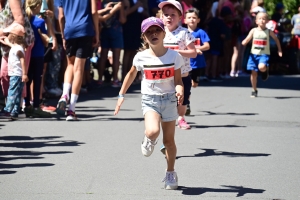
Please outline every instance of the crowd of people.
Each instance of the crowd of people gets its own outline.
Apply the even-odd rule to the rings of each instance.
[[[75,105],[80,92],[86,92],[92,88],[109,84],[113,87],[120,87],[127,73],[131,68],[133,59],[141,46],[142,41],[140,37],[141,33],[140,28],[142,20],[150,16],[161,17],[161,11],[157,4],[164,1],[152,0],[125,0],[121,1],[107,0],[96,0],[94,10],[90,10],[92,1],[84,8],[78,10],[60,5],[65,1],[55,0],[1,0],[1,17],[3,21],[0,25],[1,47],[1,84],[4,97],[8,97],[9,90],[10,76],[18,74],[9,73],[9,48],[12,44],[3,30],[13,24],[18,23],[24,27],[24,41],[23,45],[25,70],[22,71],[28,76],[28,80],[17,86],[23,88],[21,99],[15,100],[20,103],[20,107],[15,107],[10,113],[2,111],[2,115],[8,115],[12,112],[13,118],[17,118],[19,112],[25,112],[27,117],[49,117],[49,111],[53,111],[53,107],[47,106],[45,95],[57,97],[63,95],[58,104],[57,114],[65,115],[64,108],[69,102],[71,108],[67,114],[70,120],[75,119]],[[218,0],[210,1],[180,0],[183,16],[179,23],[193,34],[197,32],[196,37],[197,54],[204,56],[192,58],[190,64],[193,69],[192,86],[196,87],[199,80],[204,80],[214,82],[220,82],[226,79],[241,76],[249,76],[243,64],[245,47],[242,42],[251,29],[256,26],[255,21],[256,12],[266,12],[263,0]],[[85,8],[85,14],[90,13],[88,25],[80,26],[81,21],[76,14]],[[279,21],[284,9],[283,4],[278,4],[272,19]],[[73,52],[78,42],[74,40],[70,42],[70,38],[79,38],[86,46],[79,52]],[[97,70],[99,79],[95,80],[91,73],[91,66]],[[75,58],[82,58],[81,63],[69,58],[71,54]],[[70,73],[78,63],[78,73]],[[136,75],[135,82],[140,82],[140,75]],[[194,13],[192,17],[185,18],[190,13]],[[186,114],[190,112],[188,102]],[[199,27],[201,31],[192,31]],[[193,28],[189,27],[188,23],[192,23]],[[81,37],[88,37],[85,42]],[[68,92],[72,87],[72,95]],[[12,95],[18,95],[15,90]],[[94,39],[90,45],[90,38]],[[82,70],[80,65],[85,65]],[[96,37],[100,40],[95,42]],[[75,23],[77,27],[72,27]],[[72,85],[73,77],[75,81]]]
[[[148,0],[127,0],[117,1],[105,0],[101,1],[91,0],[86,1],[74,0],[1,0],[0,14],[1,70],[1,84],[6,103],[0,114],[13,120],[17,119],[21,111],[28,117],[50,117],[42,95],[46,92],[60,97],[55,110],[58,115],[66,116],[66,121],[76,121],[76,104],[80,93],[86,87],[101,87],[106,80],[113,87],[121,87],[114,115],[118,114],[127,90],[132,83],[141,81],[142,108],[145,119],[145,135],[141,146],[142,154],[148,158],[152,153],[162,126],[163,134],[163,145],[160,150],[166,155],[167,165],[165,180],[165,189],[176,189],[178,185],[177,174],[174,170],[176,154],[176,147],[174,139],[176,121],[179,128],[186,130],[191,128],[185,119],[185,115],[189,115],[191,88],[196,87],[201,79],[214,82],[219,82],[227,78],[232,78],[247,75],[242,65],[246,45],[251,43],[251,51],[247,60],[247,68],[250,72],[252,90],[251,97],[257,97],[257,79],[259,71],[263,80],[268,80],[268,62],[270,54],[270,36],[276,42],[279,57],[282,56],[281,46],[275,34],[267,28],[268,16],[263,6],[263,0],[222,0],[210,2],[205,6],[200,7],[200,1],[186,0],[179,1],[169,0],[160,2]],[[98,71],[98,80],[94,80],[90,72],[92,63]],[[108,79],[105,75],[107,66],[111,66],[112,70]],[[278,6],[274,18],[283,11],[284,6]],[[120,62],[121,50],[125,51]],[[300,23],[295,16],[294,24]],[[119,78],[120,65],[122,70]]]

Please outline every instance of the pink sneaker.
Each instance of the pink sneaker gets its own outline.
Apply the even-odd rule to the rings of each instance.
[[[178,120],[178,127],[184,130],[187,130],[191,128],[187,123],[183,117],[181,120]]]

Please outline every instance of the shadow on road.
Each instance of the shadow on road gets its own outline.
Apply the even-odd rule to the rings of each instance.
[[[191,125],[191,128],[202,128],[200,129],[205,128],[246,128],[246,126],[231,125],[214,125],[210,126],[200,125]]]
[[[264,192],[266,190],[261,189],[245,188],[247,187],[239,186],[229,186],[223,185],[221,186],[226,188],[209,188],[197,187],[193,187],[179,186],[177,190],[181,190],[183,195],[201,195],[207,193],[237,193],[237,196],[235,197],[241,197],[245,195],[246,194],[260,194]]]
[[[8,141],[0,143],[0,147],[16,148],[25,149],[34,149],[46,147],[75,147],[84,144],[80,142],[71,140],[61,140],[62,136],[47,136],[41,137],[19,136],[0,136],[0,141]],[[51,163],[25,163],[22,161],[19,161],[23,163],[12,164],[8,164],[4,162],[16,160],[37,160],[45,159],[41,155],[47,154],[52,155],[64,154],[73,153],[70,151],[49,151],[45,152],[41,151],[19,151],[0,151],[0,175],[7,175],[16,173],[18,171],[8,170],[6,169],[12,169],[30,167],[47,167],[56,165]]]
[[[215,149],[200,149],[204,151],[203,153],[193,154],[195,155],[181,156],[177,156],[176,159],[182,158],[193,157],[201,157],[218,156],[235,157],[253,157],[268,156],[272,154],[256,153],[238,153],[232,152],[218,151]]]
[[[241,116],[245,116],[258,115],[258,113],[235,113],[229,112],[225,113],[217,112],[219,113],[208,111],[199,111],[202,112],[207,113],[204,115],[228,115]]]

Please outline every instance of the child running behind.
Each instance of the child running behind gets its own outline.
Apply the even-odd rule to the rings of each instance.
[[[203,54],[203,52],[208,50],[210,49],[210,45],[209,43],[210,39],[206,33],[206,32],[196,26],[200,23],[199,12],[199,10],[195,8],[190,8],[192,9],[187,10],[185,14],[185,24],[187,25],[188,29],[192,34],[195,38],[195,46],[197,53],[197,57],[195,58],[191,58],[190,61],[192,69],[192,71],[190,71],[190,75],[192,80],[192,87],[195,87],[194,88],[198,86],[199,80],[201,73],[201,69],[205,68],[206,66],[205,58]],[[185,115],[189,115],[191,111],[190,106],[188,103],[187,108]]]
[[[192,69],[190,65],[190,58],[196,58],[197,54],[194,44],[195,37],[185,28],[179,25],[183,15],[183,10],[180,3],[174,0],[162,1],[158,6],[162,9],[162,18],[165,25],[166,32],[166,36],[164,39],[164,43],[165,47],[173,49],[178,52],[182,56],[184,60],[184,64],[181,70],[182,81],[184,85],[184,97],[183,104],[177,106],[179,115],[178,120],[178,127],[185,130],[190,129],[189,125],[186,121],[184,117],[187,109],[187,105],[190,104],[189,97],[191,93],[191,78],[189,75],[189,73]]]
[[[6,104],[5,108],[1,112],[1,116],[9,117],[13,120],[16,120],[18,117],[20,105],[22,90],[23,90],[24,82],[28,82],[28,78],[26,73],[25,60],[25,53],[23,45],[25,41],[24,40],[25,30],[23,26],[15,22],[3,30],[3,33],[9,33],[8,37],[1,38],[0,42],[5,45],[7,45],[11,47],[9,54],[8,61],[8,76],[10,77],[9,82],[8,95]]]
[[[134,56],[133,65],[125,78],[121,89],[119,93],[118,100],[114,114],[117,115],[124,100],[124,95],[134,80],[139,70],[142,74],[141,90],[142,96],[142,108],[145,121],[145,134],[144,139],[141,145],[142,154],[147,157],[151,155],[157,142],[156,140],[160,133],[160,124],[163,131],[163,143],[165,144],[166,148],[167,169],[164,181],[165,183],[165,189],[177,189],[178,185],[177,173],[174,170],[176,155],[176,145],[174,140],[176,120],[178,116],[177,109],[177,104],[181,105],[183,100],[183,85],[181,77],[181,68],[184,64],[182,57],[175,51],[165,48],[163,44],[163,40],[166,34],[162,20],[151,16],[143,21],[141,27],[142,37],[144,41],[143,49]]]
[[[252,70],[250,78],[253,90],[250,97],[257,97],[258,93],[257,88],[257,79],[258,71],[260,71],[262,80],[264,81],[268,80],[269,72],[268,64],[270,52],[269,37],[272,37],[276,43],[278,50],[278,55],[282,58],[282,52],[279,40],[274,33],[270,30],[266,28],[266,22],[268,21],[268,17],[267,13],[260,12],[256,16],[256,23],[258,27],[252,29],[249,33],[247,37],[242,41],[242,45],[246,45],[253,37],[251,53],[248,60],[247,66],[247,70]]]

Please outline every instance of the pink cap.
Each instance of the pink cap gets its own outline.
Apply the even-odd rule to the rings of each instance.
[[[147,29],[152,26],[157,26],[161,28],[163,31],[164,29],[164,25],[162,20],[158,18],[154,17],[150,17],[144,20],[143,21],[141,25],[141,31],[142,33],[146,32]]]
[[[4,29],[3,30],[4,33],[12,33],[19,36],[23,37],[25,34],[25,30],[23,26],[16,22],[14,22],[6,28]]]
[[[181,13],[183,16],[183,10],[181,5],[180,2],[179,2],[175,0],[166,0],[168,1],[164,1],[160,3],[159,3],[158,7],[161,9],[166,5],[170,4],[176,7]]]

